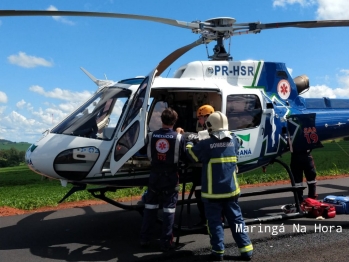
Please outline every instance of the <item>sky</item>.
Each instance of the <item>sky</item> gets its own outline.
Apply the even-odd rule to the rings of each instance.
[[[16,142],[26,142],[33,143],[39,139],[44,131],[51,128],[86,100],[96,91],[97,87],[80,69],[81,66],[99,79],[119,80],[147,74],[165,57],[174,50],[195,41],[198,37],[189,30],[153,22],[125,19],[78,17],[0,17],[0,138]],[[0,10],[45,10],[111,12],[153,16],[174,19],[182,21],[206,20],[217,17],[233,17],[239,23],[259,21],[263,23],[316,20],[349,20],[349,6],[346,0],[223,0],[218,1],[196,0],[146,0],[119,0],[38,0],[34,1],[20,0],[0,0]],[[309,77],[311,88],[304,96],[311,97],[349,98],[349,27],[311,29],[289,28],[265,30],[260,33],[233,37],[230,48],[234,60],[260,60],[274,62],[284,62],[293,77],[305,74]],[[193,49],[175,62],[161,75],[171,77],[178,67],[192,61],[207,60],[207,50],[211,56],[214,43],[207,45],[201,45]]]

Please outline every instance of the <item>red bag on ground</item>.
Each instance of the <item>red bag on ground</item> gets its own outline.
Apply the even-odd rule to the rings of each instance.
[[[316,218],[320,216],[321,216],[325,218],[331,218],[335,217],[336,213],[335,207],[327,203],[324,203],[320,201],[311,198],[307,198],[301,203],[301,207],[302,211],[307,213],[309,218],[310,217]]]

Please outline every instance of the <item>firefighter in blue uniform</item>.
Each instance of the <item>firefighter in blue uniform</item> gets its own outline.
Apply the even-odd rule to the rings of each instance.
[[[187,154],[194,162],[202,162],[203,166],[202,171],[202,200],[204,203],[206,217],[208,221],[208,230],[210,238],[211,248],[210,260],[217,261],[222,261],[224,252],[224,230],[221,219],[222,210],[228,222],[234,239],[238,247],[241,254],[240,259],[248,261],[252,258],[253,246],[247,233],[237,229],[246,227],[245,226],[240,207],[238,204],[238,198],[240,194],[240,190],[236,176],[237,162],[237,155],[240,144],[240,140],[228,130],[228,122],[227,118],[223,113],[216,111],[208,117],[206,123],[207,129],[211,137],[201,141],[194,146],[191,142],[187,143]]]
[[[157,219],[157,213],[160,201],[162,202],[163,210],[163,218],[161,242],[161,250],[165,252],[172,248],[173,235],[172,230],[174,221],[176,205],[178,198],[178,185],[179,181],[178,177],[177,168],[179,161],[185,159],[185,141],[182,135],[172,129],[177,120],[178,114],[172,108],[168,108],[163,111],[161,116],[162,126],[159,130],[152,132],[148,134],[148,142],[146,146],[148,159],[151,161],[151,171],[149,179],[147,194],[145,196],[145,206],[143,219],[141,228],[140,241],[141,246],[145,247],[150,245],[152,229]]]

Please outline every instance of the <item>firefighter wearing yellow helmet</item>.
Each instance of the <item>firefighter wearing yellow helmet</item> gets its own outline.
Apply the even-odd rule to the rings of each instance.
[[[205,121],[207,120],[208,116],[215,112],[214,108],[210,105],[202,105],[197,111],[197,115],[198,121],[204,130],[206,130],[206,126]]]

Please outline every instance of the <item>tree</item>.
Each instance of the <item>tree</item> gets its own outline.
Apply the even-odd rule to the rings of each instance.
[[[0,151],[0,167],[4,167],[15,166],[19,165],[20,163],[25,161],[25,153],[24,151],[20,151],[14,148],[11,148],[6,150],[2,149]]]

